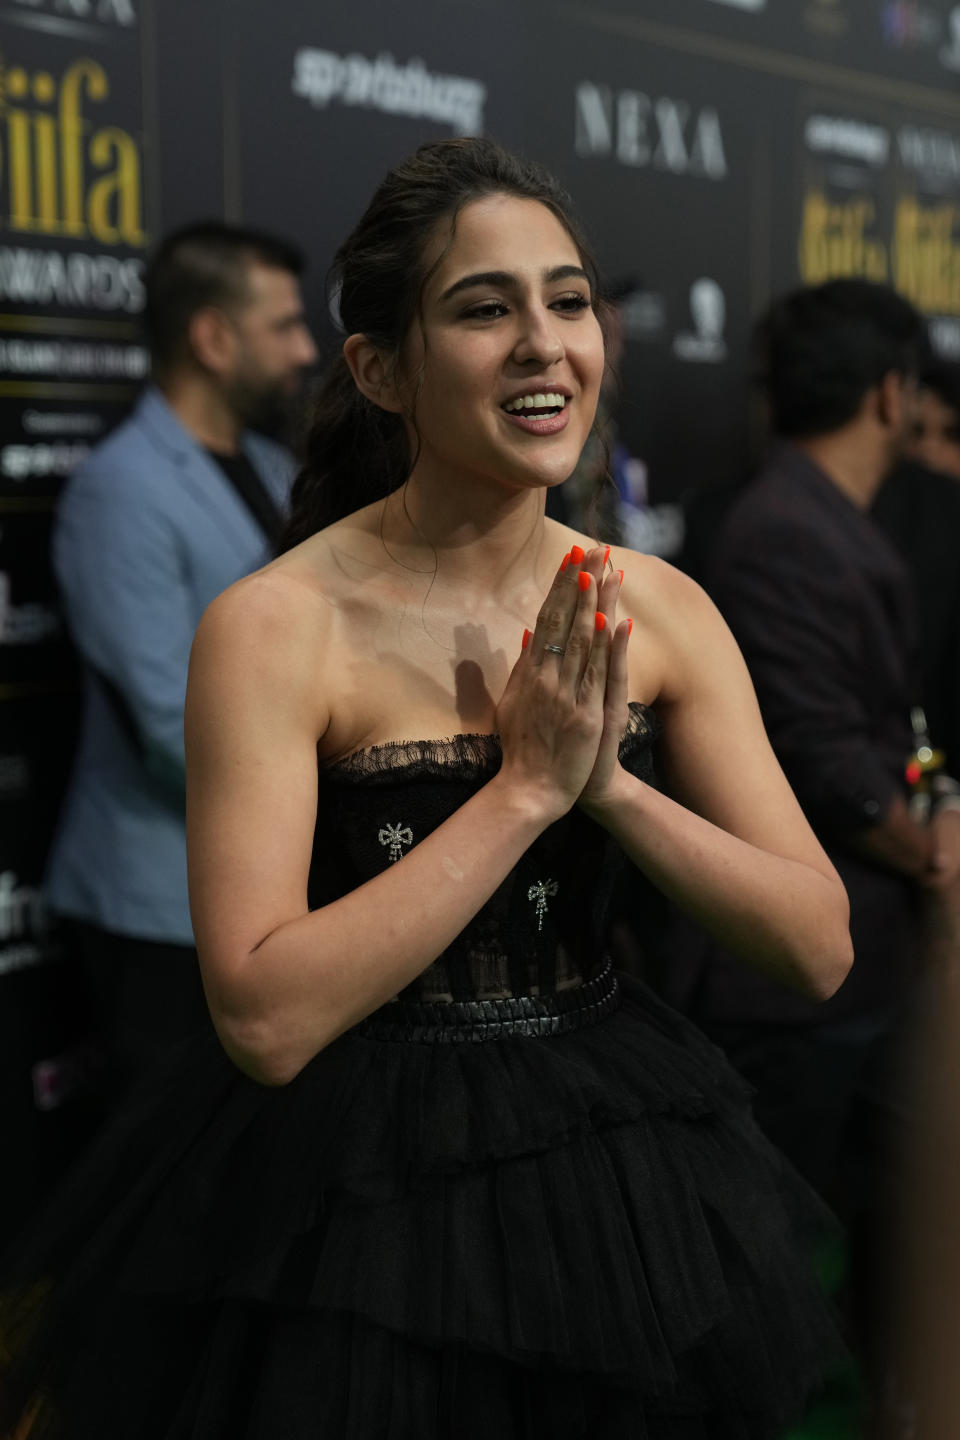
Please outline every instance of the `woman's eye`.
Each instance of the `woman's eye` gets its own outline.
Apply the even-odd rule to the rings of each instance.
[[[590,299],[581,293],[576,292],[571,294],[560,297],[552,303],[554,307],[563,311],[576,312],[590,307]]]
[[[465,312],[465,319],[486,319],[497,318],[505,314],[507,308],[502,301],[488,301],[472,307]]]

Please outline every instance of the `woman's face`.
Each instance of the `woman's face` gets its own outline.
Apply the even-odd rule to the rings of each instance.
[[[593,421],[604,364],[603,339],[591,302],[590,286],[573,240],[551,211],[539,202],[498,194],[471,203],[460,212],[451,244],[448,224],[441,225],[426,256],[428,266],[443,256],[424,288],[421,325],[415,321],[404,349],[401,386],[416,421],[420,450],[416,471],[423,475],[473,477],[522,490],[562,483],[574,469]]]

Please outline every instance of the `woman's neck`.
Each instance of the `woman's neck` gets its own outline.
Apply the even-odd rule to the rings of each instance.
[[[512,491],[460,476],[439,483],[415,471],[408,482],[387,499],[382,518],[382,535],[390,553],[406,565],[435,572],[436,581],[490,596],[532,583],[547,584],[563,555],[546,555],[548,531],[544,490]]]

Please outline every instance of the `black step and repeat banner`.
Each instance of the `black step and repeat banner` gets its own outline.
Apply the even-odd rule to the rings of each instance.
[[[145,249],[143,67],[139,6],[129,0],[52,4],[0,3],[0,1101],[10,1170],[0,1193],[0,1220],[20,1214],[65,1150],[65,1127],[84,1067],[83,1034],[74,1014],[78,997],[68,955],[46,912],[42,890],[43,866],[67,774],[77,724],[78,677],[49,563],[50,525],[56,498],[69,471],[127,411],[148,369],[136,319],[144,301],[141,274]]]
[[[645,465],[653,500],[670,503],[689,489],[743,472],[752,451],[747,345],[751,320],[775,291],[841,274],[890,281],[924,310],[941,353],[960,359],[960,5],[946,0],[416,0],[356,0],[349,6],[292,0],[0,0],[0,1012],[10,1033],[0,1086],[16,1087],[33,1117],[64,1109],[81,1065],[56,1022],[32,1024],[67,966],[44,914],[41,872],[76,726],[77,683],[46,557],[53,505],[69,470],[128,408],[147,370],[138,328],[144,255],[160,230],[206,214],[244,221],[291,234],[308,252],[307,303],[319,340],[336,344],[322,283],[331,254],[385,170],[425,138],[486,133],[549,164],[571,191],[609,277],[634,284],[625,315],[621,433],[628,450]]]

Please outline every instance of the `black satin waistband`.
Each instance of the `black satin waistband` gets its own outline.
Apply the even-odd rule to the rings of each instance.
[[[446,1043],[479,1042],[510,1036],[551,1036],[563,1034],[597,1023],[615,1010],[620,1002],[619,985],[609,958],[598,975],[584,984],[541,996],[524,995],[492,1000],[441,1002],[394,1001],[380,1008],[355,1027],[355,1033],[378,1040],[412,1043]]]

